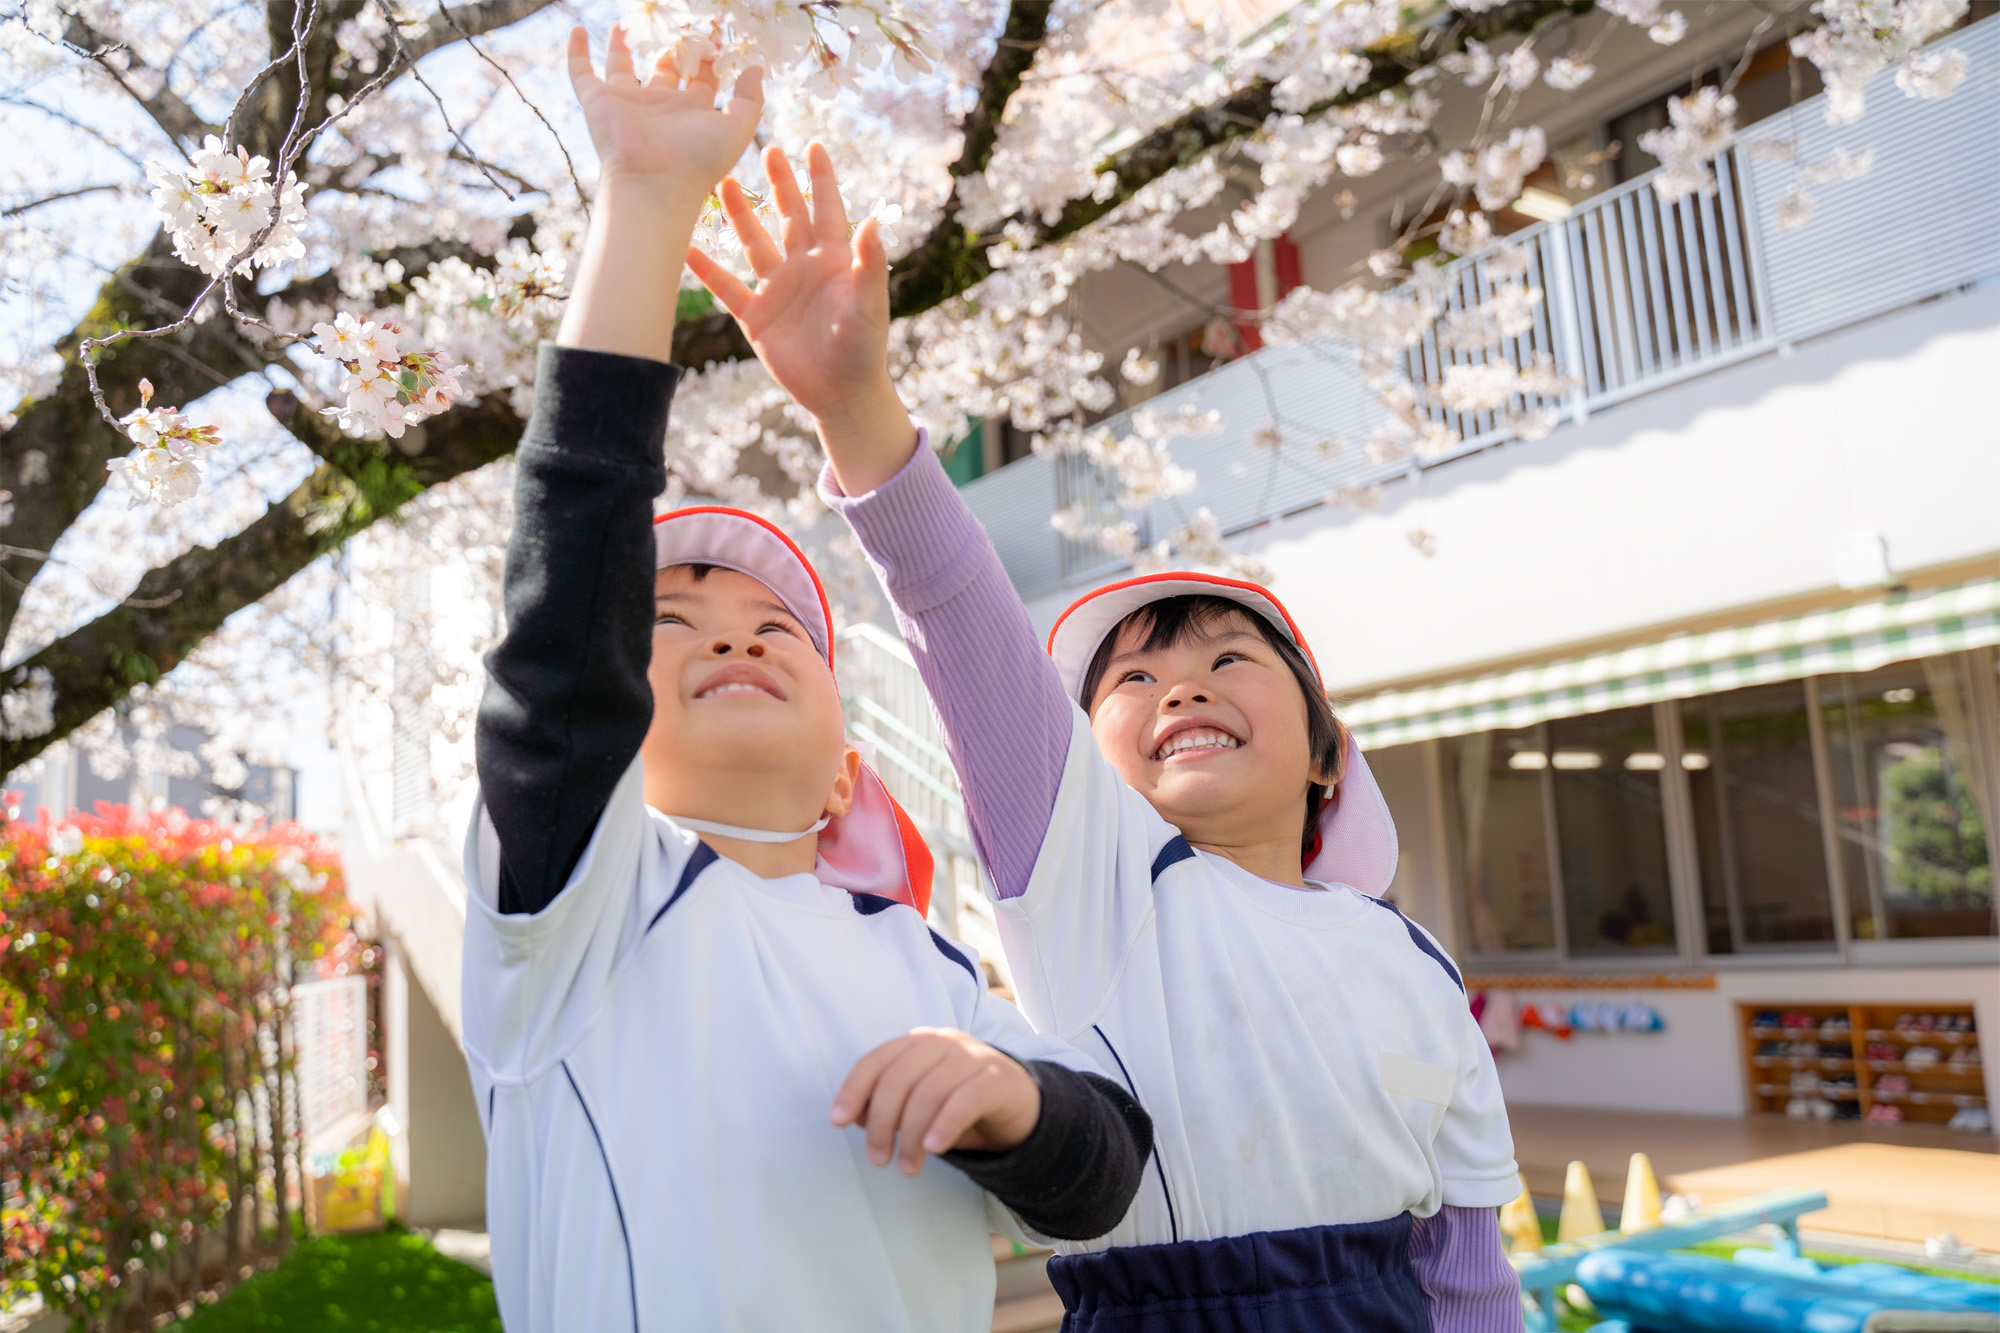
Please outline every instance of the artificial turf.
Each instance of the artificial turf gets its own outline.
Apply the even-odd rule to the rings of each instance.
[[[483,1273],[438,1253],[421,1237],[396,1227],[374,1234],[320,1236],[302,1243],[275,1268],[245,1281],[215,1305],[201,1309],[181,1327],[191,1333],[263,1333],[281,1329],[289,1333],[501,1333],[501,1324],[490,1279]]]

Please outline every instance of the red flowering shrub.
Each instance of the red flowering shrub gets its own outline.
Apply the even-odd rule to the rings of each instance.
[[[287,982],[308,975],[335,975],[358,967],[359,951],[335,853],[293,825],[248,834],[171,812],[151,816],[101,805],[99,814],[57,822],[0,824],[0,1236],[0,1304],[38,1290],[49,1304],[85,1318],[116,1304],[128,1277],[178,1252],[202,1229],[253,1218],[260,1193],[269,1214],[274,1163],[270,1126],[288,1123],[282,1037]]]

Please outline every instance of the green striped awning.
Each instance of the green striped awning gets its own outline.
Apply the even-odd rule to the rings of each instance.
[[[1895,593],[1873,600],[1706,633],[1676,635],[1656,642],[1404,690],[1388,690],[1345,703],[1338,711],[1364,747],[1379,747],[1486,730],[1518,728],[1553,719],[1821,674],[1868,671],[1893,662],[2000,643],[2000,577],[1932,589]]]

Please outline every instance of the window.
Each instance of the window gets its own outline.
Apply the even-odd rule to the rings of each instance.
[[[1541,767],[1545,754],[1538,727],[1524,730],[1476,734],[1451,740],[1461,840],[1466,852],[1464,882],[1474,946],[1480,952],[1555,949],[1556,941]]]
[[[1994,878],[1988,831],[1992,803],[1990,750],[1994,743],[1991,650],[1894,665],[1871,673],[1833,677],[1822,687],[1822,705],[1838,822],[1840,855],[1855,939],[1990,935],[1994,933]]]
[[[1482,953],[1553,949],[1578,956],[1673,948],[1675,938],[1658,755],[1651,707],[1622,709],[1518,730],[1463,737],[1449,743],[1465,891],[1474,949]]]
[[[1688,952],[1719,956],[1779,951],[1831,951],[1842,941],[1978,938],[1998,934],[1991,830],[2000,820],[2000,655],[1988,648],[1896,664],[1876,671],[1782,682],[1451,739],[1440,743],[1471,951],[1480,955],[1539,953],[1565,958],[1632,957],[1675,950],[1683,923],[1696,933]]]
[[[1835,933],[1806,681],[1790,681],[1701,697],[1682,702],[1682,766],[1687,775],[1697,849],[1706,942],[1710,954],[1832,943]]]
[[[1553,790],[1562,884],[1570,953],[1581,954],[1673,948],[1675,937],[1662,794],[1662,771],[1651,706],[1616,710],[1549,723],[1549,782]]]

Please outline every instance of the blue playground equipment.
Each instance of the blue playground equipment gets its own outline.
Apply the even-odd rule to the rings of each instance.
[[[1823,1192],[1785,1189],[1713,1207],[1633,1233],[1607,1232],[1513,1258],[1529,1303],[1527,1325],[1532,1333],[1555,1333],[1558,1292],[1576,1283],[1603,1318],[1591,1333],[1940,1333],[2000,1333],[2000,1286],[1933,1276],[1886,1264],[1868,1263],[1823,1269],[1798,1253],[1798,1217],[1827,1206]],[[1782,1232],[1771,1250],[1739,1249],[1731,1262],[1674,1251],[1770,1225]]]
[[[1870,1265],[1896,1275],[1879,1287],[1868,1279],[1835,1281],[1830,1272],[1808,1277],[1693,1255],[1648,1253],[1612,1248],[1589,1255],[1578,1264],[1577,1281],[1601,1314],[1609,1317],[1613,1331],[1621,1324],[1635,1333],[1864,1333],[1890,1322],[1908,1328],[1913,1321],[1880,1319],[1888,1312],[1939,1316],[1914,1326],[1942,1330],[2000,1329],[2000,1289]]]

